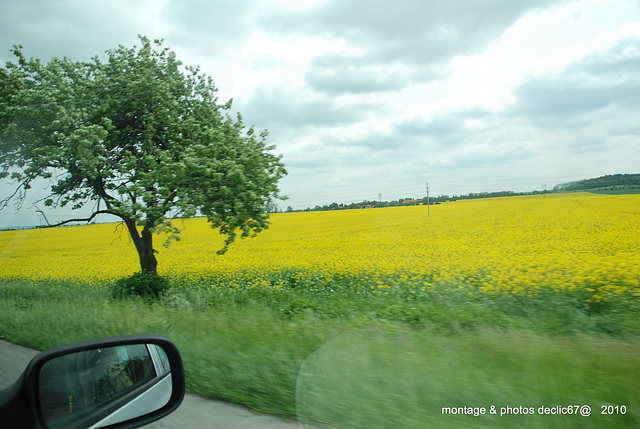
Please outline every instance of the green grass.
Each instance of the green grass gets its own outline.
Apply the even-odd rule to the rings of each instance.
[[[587,305],[579,296],[543,295],[535,298],[471,296],[454,292],[407,295],[400,292],[387,295],[372,294],[354,278],[326,277],[316,284],[301,284],[294,273],[281,273],[278,279],[284,286],[270,289],[211,288],[206,278],[196,282],[174,279],[171,292],[158,302],[111,299],[110,285],[55,282],[0,282],[0,338],[39,349],[92,338],[141,333],[163,334],[176,343],[184,359],[188,390],[202,395],[243,404],[260,411],[298,417],[304,423],[324,422],[336,427],[354,428],[419,427],[640,427],[640,310],[637,297],[629,296],[596,307]],[[549,407],[584,404],[592,406],[592,416],[494,416],[442,415],[442,407],[502,407]],[[600,416],[600,405],[626,405],[626,415]]]
[[[334,339],[315,352],[303,365],[298,382],[298,413],[303,422],[312,424],[324,422],[347,428],[437,427],[442,428],[476,427],[499,428],[525,427],[529,428],[570,427],[592,428],[638,427],[640,390],[637,381],[640,374],[637,355],[638,343],[631,344],[608,338],[581,335],[553,338],[525,332],[484,330],[449,337],[426,335],[422,332],[395,327],[391,329],[375,326],[350,331]],[[554,407],[558,405],[590,405],[593,413],[590,417],[537,415],[539,406]],[[485,415],[442,415],[442,407],[466,407],[486,409]],[[601,404],[627,404],[627,415],[609,416],[600,415]],[[522,407],[537,410],[533,415],[499,415],[502,408],[517,408]],[[490,414],[491,405],[496,407],[497,415]]]

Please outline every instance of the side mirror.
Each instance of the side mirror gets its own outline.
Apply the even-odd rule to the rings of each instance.
[[[12,427],[31,427],[51,429],[66,428],[74,429],[87,428],[134,428],[162,418],[178,408],[185,394],[185,379],[181,357],[175,345],[164,337],[149,335],[136,335],[93,340],[57,347],[41,353],[32,360],[18,382],[0,394],[0,417]]]

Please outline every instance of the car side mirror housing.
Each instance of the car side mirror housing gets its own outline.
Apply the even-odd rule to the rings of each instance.
[[[0,393],[0,421],[8,423],[7,427],[17,427],[45,429],[118,428],[135,428],[162,418],[177,409],[185,395],[185,381],[183,365],[178,349],[169,339],[154,335],[133,335],[92,340],[61,346],[42,352],[31,361],[18,381]]]

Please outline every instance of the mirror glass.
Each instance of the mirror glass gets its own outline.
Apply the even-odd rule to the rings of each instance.
[[[93,349],[77,352],[53,358],[42,366],[38,377],[40,408],[43,417],[49,429],[61,428],[88,427],[97,428],[121,422],[150,413],[161,408],[168,403],[172,392],[172,385],[169,361],[164,350],[155,344],[135,344]]]

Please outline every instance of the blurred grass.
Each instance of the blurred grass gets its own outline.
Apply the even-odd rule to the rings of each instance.
[[[423,427],[452,428],[471,427],[502,428],[525,427],[530,428],[565,427],[596,428],[639,427],[640,387],[637,382],[640,371],[638,354],[640,343],[583,335],[553,338],[527,332],[484,330],[448,337],[427,335],[423,332],[399,327],[373,327],[349,331],[326,344],[312,355],[303,365],[298,382],[297,399],[299,419],[310,427],[322,423],[343,428],[372,428]],[[590,417],[571,415],[537,415],[539,406],[554,407],[558,405],[589,405],[593,409]],[[442,407],[465,407],[486,408],[485,415],[443,415]],[[599,415],[602,404],[626,404],[627,415]],[[533,415],[500,415],[501,407],[534,407]],[[497,416],[489,413],[492,404],[497,408]]]
[[[431,427],[640,427],[640,325],[637,299],[630,297],[597,311],[565,296],[550,295],[523,302],[503,297],[489,299],[450,292],[441,296],[366,295],[354,283],[354,279],[335,279],[327,286],[292,285],[274,289],[209,288],[204,284],[175,279],[172,291],[156,304],[138,300],[117,301],[110,298],[110,285],[48,281],[0,282],[0,338],[42,350],[58,345],[98,337],[144,333],[164,334],[178,345],[185,364],[188,389],[198,394],[243,404],[260,411],[300,417],[302,423],[321,422],[344,428]],[[505,407],[530,407],[584,404],[592,406],[592,416],[495,416],[441,415],[442,406]],[[601,416],[600,405],[626,405],[626,415]]]

